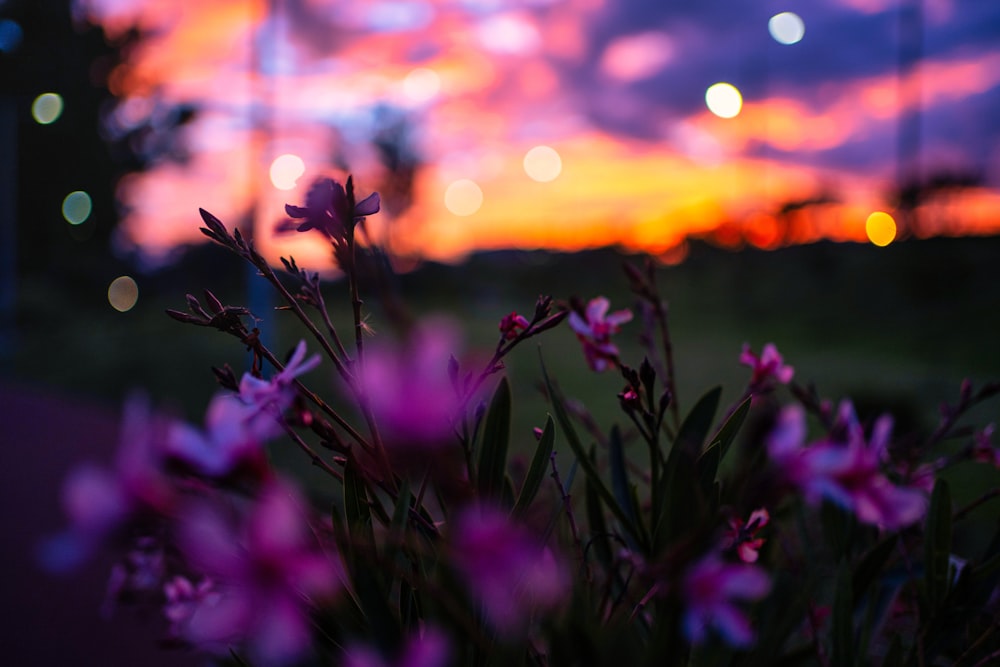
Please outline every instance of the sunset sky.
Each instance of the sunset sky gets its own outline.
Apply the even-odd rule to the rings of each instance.
[[[259,239],[274,252],[320,257],[310,239],[270,239],[285,202],[299,203],[315,176],[354,173],[360,194],[387,187],[372,139],[405,119],[405,154],[419,161],[412,207],[395,221],[395,244],[438,259],[453,259],[474,249],[504,247],[578,248],[613,243],[668,254],[688,235],[713,233],[720,243],[750,242],[762,246],[819,239],[866,240],[865,219],[875,210],[899,217],[891,192],[900,179],[929,178],[940,173],[978,175],[981,185],[922,202],[920,233],[996,233],[1000,223],[1000,3],[992,0],[710,0],[684,3],[659,0],[447,0],[403,1],[277,0],[76,0],[77,17],[102,25],[112,38],[134,23],[150,34],[109,80],[121,102],[109,120],[109,131],[122,133],[180,103],[199,110],[180,138],[192,159],[185,165],[169,162],[123,180],[119,195],[128,208],[125,238],[153,256],[179,242],[198,240],[198,206],[233,224],[253,213]],[[742,109],[731,119],[714,114],[706,103],[706,90],[723,81],[742,93]],[[782,206],[808,201],[814,206],[794,206],[784,219],[775,218]],[[798,42],[795,17],[771,18],[794,11],[805,30]],[[372,218],[373,231],[391,216]]]

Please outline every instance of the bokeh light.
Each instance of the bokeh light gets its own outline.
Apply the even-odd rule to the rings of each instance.
[[[480,208],[483,202],[483,193],[478,184],[468,179],[460,179],[451,183],[446,190],[444,200],[446,208],[456,216],[467,216],[476,213]]]
[[[13,53],[19,47],[23,35],[23,31],[20,25],[15,21],[8,19],[2,19],[0,22],[0,52]]]
[[[892,216],[887,213],[881,211],[877,211],[870,214],[867,219],[865,225],[866,233],[870,242],[877,246],[882,247],[889,245],[895,239],[897,230],[895,221]]]
[[[782,44],[789,45],[794,44],[802,40],[805,30],[805,26],[803,20],[796,14],[792,12],[782,12],[771,17],[768,23],[768,29],[774,40]]]
[[[138,287],[136,281],[129,276],[120,276],[112,281],[108,289],[108,299],[111,306],[119,312],[125,312],[134,307],[138,299]]]
[[[562,168],[562,161],[557,151],[549,146],[540,145],[534,147],[527,152],[523,161],[524,170],[531,179],[540,182],[548,182],[554,180],[560,175]]]
[[[712,113],[722,118],[732,118],[738,115],[742,107],[742,96],[738,89],[730,83],[720,82],[714,84],[708,88],[705,94],[705,98],[706,104]]]
[[[60,117],[64,106],[62,97],[56,93],[44,93],[36,97],[32,105],[32,115],[36,122],[40,124],[50,124],[56,121]]]
[[[274,159],[270,167],[269,175],[272,183],[278,190],[291,190],[296,187],[297,181],[305,172],[305,164],[301,157],[293,154],[283,154]]]
[[[418,67],[409,72],[403,81],[403,90],[406,97],[414,103],[422,103],[430,100],[437,96],[441,88],[441,78],[434,70],[424,67]]]
[[[92,211],[92,202],[90,197],[85,191],[74,191],[67,195],[64,200],[62,206],[62,214],[66,221],[73,225],[77,225],[81,224],[88,219]]]

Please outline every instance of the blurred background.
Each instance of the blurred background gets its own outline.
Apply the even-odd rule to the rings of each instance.
[[[938,403],[954,399],[963,377],[979,382],[1000,377],[1000,239],[1000,3],[984,0],[653,1],[649,0],[199,0],[0,0],[0,363],[4,506],[24,545],[60,526],[56,484],[76,460],[110,456],[121,399],[136,388],[194,421],[216,388],[209,366],[230,363],[239,374],[249,365],[241,346],[217,332],[182,326],[163,315],[164,308],[185,309],[184,295],[210,288],[225,302],[266,314],[265,334],[282,353],[303,335],[233,257],[201,242],[199,206],[251,235],[271,260],[293,254],[300,265],[327,272],[335,318],[346,317],[346,298],[324,246],[310,235],[274,236],[285,202],[299,204],[315,177],[353,174],[360,195],[380,191],[383,211],[366,222],[371,236],[392,251],[400,290],[415,314],[444,311],[462,320],[469,350],[492,350],[500,317],[513,310],[529,313],[539,292],[561,299],[607,294],[614,309],[631,305],[620,263],[623,257],[653,256],[670,303],[683,406],[720,381],[728,399],[740,395],[749,373],[736,362],[742,343],[776,342],[803,382],[814,381],[827,398],[854,397],[864,415],[890,409],[901,431],[933,429]],[[542,353],[570,396],[614,408],[619,377],[590,374],[568,329],[542,340]],[[527,345],[509,364],[516,394],[532,399],[538,377],[537,353]],[[543,408],[523,400],[516,433],[544,420]],[[641,361],[634,323],[622,335],[624,357],[635,366]],[[31,569],[30,553],[11,549],[9,572]],[[42,489],[44,517],[20,511]],[[53,613],[44,605],[26,616],[32,626]],[[372,328],[388,327],[373,300]]]

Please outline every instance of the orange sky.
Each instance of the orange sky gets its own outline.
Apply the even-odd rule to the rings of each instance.
[[[398,245],[437,259],[452,259],[479,248],[519,247],[580,248],[613,243],[661,254],[690,236],[719,232],[720,242],[737,235],[765,247],[780,241],[775,215],[784,203],[833,195],[836,200],[798,212],[792,240],[866,240],[864,220],[872,210],[891,210],[892,171],[861,173],[815,159],[793,160],[870,139],[892,146],[900,114],[914,108],[957,103],[1000,86],[1000,50],[953,53],[917,65],[901,83],[895,73],[845,76],[806,98],[788,87],[745,99],[739,116],[718,118],[705,107],[682,114],[644,105],[635,87],[681,59],[694,28],[635,30],[607,40],[592,73],[600,98],[586,99],[586,90],[565,78],[593,50],[586,31],[609,7],[600,0],[512,3],[513,9],[471,12],[453,1],[410,3],[423,14],[400,15],[402,3],[350,3],[304,0],[303,8],[329,20],[322,30],[288,15],[267,20],[267,4],[261,0],[203,0],[196,2],[93,0],[82,4],[112,34],[134,22],[154,32],[112,77],[112,89],[126,100],[115,116],[123,126],[144,118],[158,103],[197,102],[201,111],[182,136],[193,157],[187,165],[167,164],[123,180],[119,194],[130,211],[124,223],[127,239],[154,255],[179,243],[199,240],[197,208],[204,207],[232,226],[254,205],[259,240],[271,253],[293,253],[302,261],[323,261],[325,251],[304,238],[267,239],[266,231],[282,217],[282,204],[301,202],[312,179],[323,174],[343,177],[334,160],[349,163],[361,195],[377,187],[382,174],[369,138],[376,102],[404,110],[417,128],[416,147],[425,164],[416,177],[414,207],[395,223]],[[996,233],[1000,225],[1000,192],[978,187],[923,203],[921,233]],[[556,149],[562,172],[548,183],[531,180],[522,164],[526,153],[538,144]],[[474,181],[482,192],[482,205],[470,215],[457,215],[446,207],[447,188],[459,178]],[[267,175],[273,159],[288,152],[302,158],[306,170],[292,190],[277,190]],[[642,118],[644,137],[609,131],[580,109]],[[878,12],[885,8],[851,0],[843,11]],[[380,22],[406,19],[414,25],[386,30]],[[911,79],[918,85],[919,97],[906,99]],[[376,15],[376,6],[387,6],[397,14]]]

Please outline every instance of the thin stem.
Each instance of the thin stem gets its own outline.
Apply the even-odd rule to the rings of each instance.
[[[552,471],[551,476],[558,488],[562,498],[566,515],[568,520],[573,540],[576,547],[581,564],[585,563],[585,558],[584,553],[571,503],[571,497],[563,484],[556,465],[556,453],[554,450],[550,456],[550,460]]]
[[[279,421],[285,431],[300,448],[310,457],[312,464],[320,468],[343,483],[343,474],[331,466],[318,455],[294,430],[283,417]]]
[[[955,512],[952,518],[953,521],[959,521],[963,519],[975,509],[996,497],[1000,497],[1000,487],[996,487],[988,491],[962,508]]]

